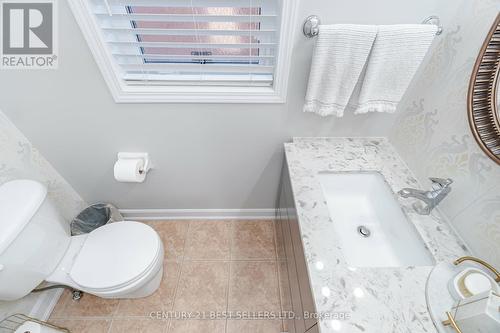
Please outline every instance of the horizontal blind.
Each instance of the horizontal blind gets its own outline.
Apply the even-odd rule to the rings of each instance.
[[[279,0],[90,0],[92,10],[114,59],[121,69],[123,78],[129,85],[183,85],[272,86],[279,40]]]

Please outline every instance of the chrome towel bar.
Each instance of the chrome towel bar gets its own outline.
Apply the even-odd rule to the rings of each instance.
[[[319,26],[321,22],[320,18],[316,15],[309,15],[305,20],[303,24],[303,33],[307,38],[311,38],[316,37],[319,33]],[[443,31],[443,28],[440,21],[439,17],[434,15],[428,17],[422,21],[422,24],[433,24],[437,26],[436,35],[440,35]]]

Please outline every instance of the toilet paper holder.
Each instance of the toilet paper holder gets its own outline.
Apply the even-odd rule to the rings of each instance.
[[[120,152],[117,154],[118,160],[129,159],[142,159],[144,162],[144,167],[138,171],[142,174],[146,174],[151,168],[151,164],[150,160],[149,155],[148,153],[140,153],[124,152]]]

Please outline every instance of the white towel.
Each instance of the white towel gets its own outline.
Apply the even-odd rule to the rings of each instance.
[[[378,32],[367,64],[366,71],[359,95],[358,104],[355,109],[356,114],[371,112],[386,112],[393,113],[426,54],[436,34],[437,26],[429,24],[415,24],[413,25],[383,25],[378,27]]]
[[[321,25],[313,56],[304,108],[304,112],[314,112],[322,116],[333,115],[342,116],[365,65],[376,35],[377,26],[361,25],[339,24],[337,25]]]

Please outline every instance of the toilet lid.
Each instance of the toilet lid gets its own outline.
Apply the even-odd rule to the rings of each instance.
[[[107,224],[93,231],[89,234],[76,258],[69,275],[73,281],[85,288],[92,289],[106,289],[115,288],[137,279],[154,264],[157,258],[161,240],[157,234],[152,228],[145,224],[137,222],[126,221]]]

